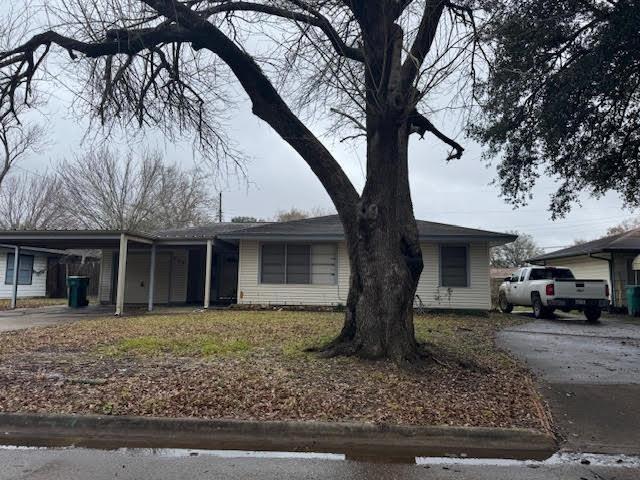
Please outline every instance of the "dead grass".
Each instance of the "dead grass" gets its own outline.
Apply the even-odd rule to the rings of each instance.
[[[276,420],[360,421],[401,424],[460,425],[543,428],[537,393],[533,390],[528,371],[493,344],[496,330],[518,320],[497,314],[488,317],[440,315],[416,317],[416,335],[429,343],[445,362],[429,364],[418,371],[406,371],[386,362],[366,362],[351,358],[320,359],[303,350],[326,342],[340,330],[343,315],[330,313],[243,311],[231,310],[176,315],[94,319],[56,326],[7,333],[0,336],[0,411],[84,413]]]
[[[62,298],[56,298],[36,297],[31,298],[17,298],[17,308],[39,308],[49,306],[66,305],[68,299]],[[6,310],[10,309],[11,299],[0,299],[0,310]]]

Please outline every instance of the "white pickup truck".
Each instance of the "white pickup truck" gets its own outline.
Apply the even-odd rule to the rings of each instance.
[[[556,308],[567,312],[574,309],[583,311],[588,322],[597,322],[600,317],[602,309],[609,305],[609,286],[606,280],[588,280],[576,279],[571,271],[567,268],[545,267],[525,267],[515,272],[501,284],[499,291],[499,304],[500,310],[506,313],[510,313],[514,306],[532,306],[535,318],[551,317]]]

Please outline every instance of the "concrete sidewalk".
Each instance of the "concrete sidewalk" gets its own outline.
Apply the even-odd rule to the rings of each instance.
[[[537,320],[524,325],[507,329],[498,334],[498,344],[522,359],[540,376],[540,390],[551,407],[556,423],[565,439],[563,448],[575,451],[640,454],[640,323],[630,318],[611,316],[605,316],[600,324],[590,325],[569,315],[553,320]]]
[[[54,325],[62,323],[71,322],[89,318],[109,316],[114,314],[114,310],[113,306],[105,306],[97,305],[78,309],[73,309],[66,306],[52,306],[36,308],[29,308],[0,311],[0,332],[19,330],[35,327]]]

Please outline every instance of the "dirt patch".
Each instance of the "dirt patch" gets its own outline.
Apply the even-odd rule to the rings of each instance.
[[[443,361],[409,372],[386,362],[367,362],[351,358],[320,359],[303,350],[328,340],[339,331],[343,317],[338,313],[214,311],[176,315],[97,319],[0,335],[0,411],[80,413],[273,420],[356,421],[398,424],[521,427],[545,430],[546,416],[527,370],[509,355],[495,347],[494,339],[497,329],[520,320],[496,314],[485,317],[442,315],[417,316],[416,333],[419,339],[430,343]]]

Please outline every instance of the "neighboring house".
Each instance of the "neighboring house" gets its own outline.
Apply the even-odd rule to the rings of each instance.
[[[156,304],[227,304],[231,303],[265,305],[345,305],[349,287],[349,264],[342,226],[336,215],[280,223],[219,223],[190,229],[165,231],[148,234],[136,232],[96,231],[0,232],[0,241],[20,246],[58,248],[98,248],[102,250],[99,295],[101,303],[116,305],[116,314],[121,313],[124,304],[148,304],[150,309]],[[418,287],[415,305],[432,308],[475,309],[487,310],[491,307],[489,272],[489,248],[514,241],[517,236],[418,220],[418,225],[425,266]]]
[[[67,265],[78,266],[83,258],[80,253],[40,248],[22,248],[20,252],[17,294],[17,298],[48,297],[64,297],[66,293],[66,287]],[[6,299],[11,298],[13,292],[14,248],[8,246],[0,246],[0,299]]]
[[[19,263],[17,296],[20,298],[35,297],[42,297],[46,296],[47,280],[47,268],[50,258],[59,258],[58,253],[36,250],[24,249],[20,255]],[[12,249],[6,248],[0,248],[0,299],[6,299],[11,298],[13,289],[14,263],[15,255]]]
[[[626,307],[627,303],[625,290],[627,285],[640,284],[640,258],[634,263],[640,253],[640,228],[626,232],[609,236],[539,256],[529,260],[532,264],[557,266],[570,268],[577,278],[588,279],[602,279],[608,281],[612,292],[612,307]]]

